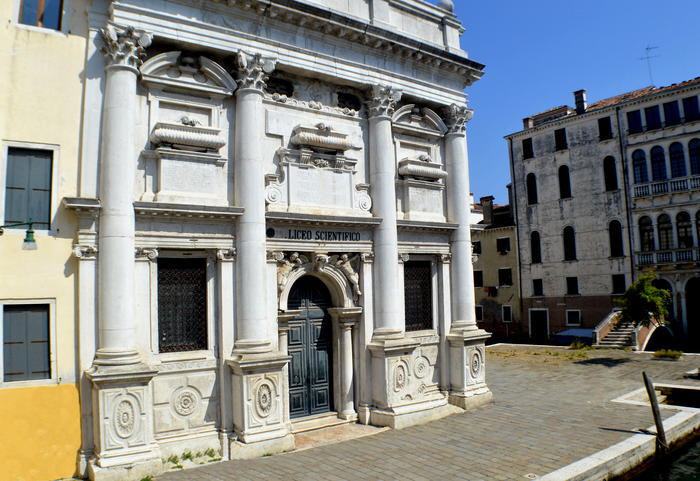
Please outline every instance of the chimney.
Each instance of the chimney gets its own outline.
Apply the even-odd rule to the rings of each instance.
[[[579,90],[574,92],[576,111],[578,115],[582,114],[586,112],[588,106],[587,101],[587,94],[586,90]]]
[[[488,196],[480,198],[480,203],[482,207],[484,222],[487,226],[493,224],[493,206],[494,196]]]
[[[527,118],[523,118],[523,129],[526,130],[533,128],[534,128],[534,119],[531,117],[525,117]]]

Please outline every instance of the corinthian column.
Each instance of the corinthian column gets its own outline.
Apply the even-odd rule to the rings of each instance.
[[[450,382],[449,402],[464,409],[472,408],[488,402],[492,399],[492,395],[486,383],[485,370],[485,341],[490,335],[477,327],[475,316],[475,297],[473,281],[472,250],[470,228],[469,180],[466,135],[466,123],[472,118],[473,112],[465,106],[459,106],[454,104],[445,110],[445,122],[448,128],[445,138],[446,165],[448,173],[447,184],[448,220],[458,225],[452,236],[451,243],[451,290],[452,318],[451,331],[447,338],[450,348],[449,378]]]
[[[373,195],[373,215],[382,218],[382,223],[376,227],[374,234],[374,282],[377,287],[375,291],[375,336],[384,337],[401,336],[405,329],[405,322],[401,315],[401,297],[398,287],[398,250],[396,188],[396,160],[392,129],[392,117],[397,103],[403,93],[389,86],[375,85],[372,90],[369,106],[370,177]]]
[[[475,315],[475,297],[473,281],[472,251],[470,225],[470,189],[466,135],[466,124],[472,117],[473,111],[466,107],[453,105],[446,109],[445,115],[448,131],[445,137],[446,167],[448,172],[447,185],[448,221],[458,225],[451,238],[451,250],[452,256],[451,273],[452,330],[477,330]]]
[[[263,163],[262,143],[265,130],[264,123],[263,91],[268,74],[274,70],[275,61],[261,56],[238,52],[238,82],[235,130],[235,154],[234,163],[236,203],[246,210],[239,220],[237,235],[237,324],[235,350],[240,353],[266,352],[271,349],[270,329],[268,325],[266,301],[266,254],[265,183]]]
[[[133,181],[137,162],[134,136],[137,78],[145,48],[151,44],[151,35],[128,28],[122,29],[109,25],[101,31],[104,42],[103,52],[107,60],[103,112],[101,144],[100,192],[101,208],[99,223],[98,298],[99,346],[94,364],[103,365],[134,364],[140,362],[136,346],[134,311],[134,255],[135,219],[133,205]]]

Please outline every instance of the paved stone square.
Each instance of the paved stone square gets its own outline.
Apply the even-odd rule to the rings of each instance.
[[[476,481],[483,480],[523,480],[532,474],[541,476],[630,437],[633,430],[653,426],[650,408],[610,402],[615,398],[643,387],[641,373],[645,369],[656,382],[681,381],[688,384],[695,382],[682,378],[683,373],[700,364],[700,356],[687,356],[678,361],[654,360],[651,355],[612,350],[572,351],[550,348],[534,348],[499,346],[488,349],[488,380],[495,397],[495,403],[473,412],[451,416],[435,422],[398,431],[388,430],[375,435],[292,453],[246,461],[231,461],[164,475],[158,481],[199,480],[207,481],[254,480],[419,480],[452,479]]]

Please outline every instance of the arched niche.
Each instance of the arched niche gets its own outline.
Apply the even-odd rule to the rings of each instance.
[[[337,256],[316,255],[315,259],[310,259],[302,255],[299,259],[298,264],[287,272],[289,259],[278,260],[278,290],[279,294],[278,309],[283,312],[288,310],[289,295],[294,284],[304,276],[313,276],[322,281],[331,294],[332,301],[335,308],[355,308],[361,294],[357,285],[353,285],[345,272],[336,266]]]

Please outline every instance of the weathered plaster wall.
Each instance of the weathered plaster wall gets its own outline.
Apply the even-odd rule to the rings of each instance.
[[[77,263],[71,252],[76,225],[71,215],[60,207],[62,197],[77,195],[80,119],[82,104],[82,75],[85,53],[84,2],[73,0],[65,3],[64,33],[16,25],[16,1],[0,2],[0,107],[1,165],[5,165],[6,146],[29,143],[56,150],[51,209],[52,229],[49,233],[37,231],[38,251],[21,251],[24,230],[7,231],[0,239],[0,304],[6,301],[45,300],[54,304],[53,317],[55,341],[52,345],[52,379],[20,387],[10,383],[0,384],[0,437],[2,444],[0,463],[3,479],[41,480],[69,476],[74,473],[76,454],[80,444],[80,419],[78,393],[75,386],[76,368],[75,274]],[[3,167],[0,177],[3,199],[5,171]]]

